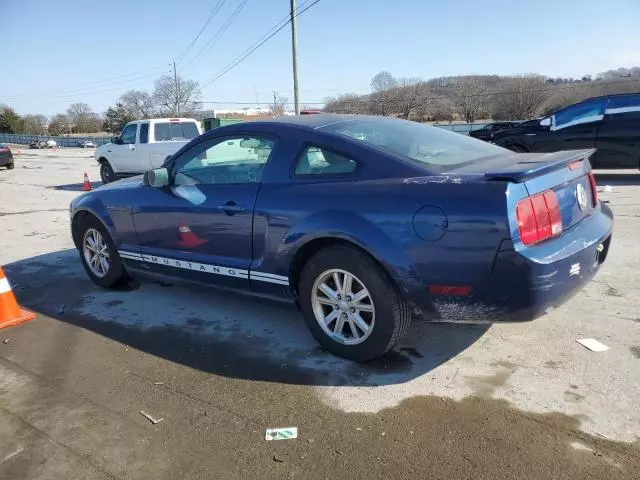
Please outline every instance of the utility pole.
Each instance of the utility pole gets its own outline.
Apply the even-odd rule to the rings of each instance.
[[[297,50],[297,38],[296,15],[296,0],[290,0],[291,10],[291,20],[292,42],[293,70],[294,97],[295,107],[295,114],[300,115],[299,91],[298,84]]]
[[[179,117],[180,115],[180,97],[179,86],[177,76],[176,64],[174,60],[173,64],[174,76],[175,89],[176,99],[176,111],[177,115],[175,116]]]

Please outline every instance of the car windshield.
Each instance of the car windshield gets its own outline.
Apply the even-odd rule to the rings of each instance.
[[[384,118],[343,122],[322,127],[321,130],[346,136],[359,140],[378,149],[396,154],[431,170],[440,172],[458,166],[469,163],[484,157],[506,153],[505,149],[464,135],[439,128],[404,120]]]

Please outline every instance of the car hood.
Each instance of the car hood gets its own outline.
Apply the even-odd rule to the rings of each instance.
[[[143,175],[139,175],[137,176],[131,177],[120,180],[106,184],[100,186],[98,190],[101,191],[128,189],[137,188],[143,185]]]

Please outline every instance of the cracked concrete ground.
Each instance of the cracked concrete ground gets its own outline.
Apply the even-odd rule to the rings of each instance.
[[[600,194],[617,215],[612,246],[607,261],[594,281],[566,305],[533,323],[486,326],[436,325],[415,322],[406,341],[395,351],[375,362],[357,365],[332,356],[315,345],[295,309],[167,279],[142,278],[125,290],[105,291],[87,279],[69,237],[67,203],[78,194],[85,170],[93,181],[98,178],[98,169],[88,151],[33,151],[17,157],[15,171],[0,170],[0,259],[21,302],[39,314],[35,321],[0,332],[0,355],[0,478],[303,478],[553,478],[636,478],[640,467],[640,245],[640,176],[604,172],[597,177],[600,185],[612,184],[612,191]],[[298,440],[265,443],[264,428],[298,426]],[[592,337],[611,347],[607,352],[593,353],[574,340]],[[165,420],[154,426],[139,413],[141,409]]]

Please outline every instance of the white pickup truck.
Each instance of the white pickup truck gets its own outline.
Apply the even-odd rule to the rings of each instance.
[[[198,120],[190,118],[164,118],[139,120],[128,123],[121,132],[120,136],[112,138],[112,143],[105,144],[96,149],[95,158],[100,165],[100,174],[103,183],[108,183],[124,177],[141,174],[148,170],[161,167],[165,160],[172,155],[193,138],[202,134]]]

